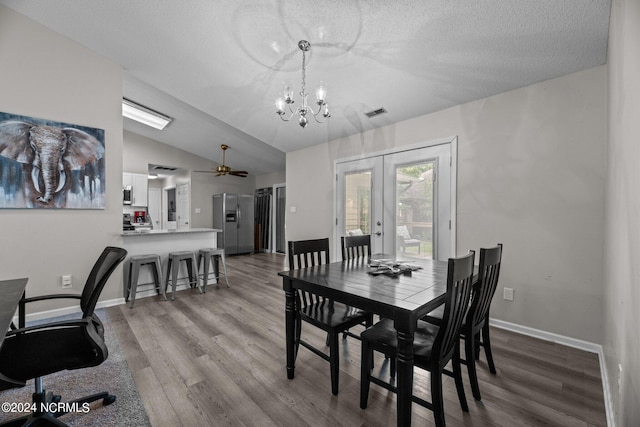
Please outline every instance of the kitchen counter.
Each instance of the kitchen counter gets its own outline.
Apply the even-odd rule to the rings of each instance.
[[[176,235],[194,233],[221,232],[223,231],[219,229],[207,228],[190,228],[188,229],[161,229],[155,230],[145,229],[141,229],[129,231],[123,231],[121,236],[138,236],[161,235],[169,235],[167,234]]]

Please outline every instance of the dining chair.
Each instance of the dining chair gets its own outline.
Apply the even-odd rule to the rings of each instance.
[[[342,236],[341,240],[342,261],[359,259],[360,258],[367,261],[371,258],[371,235],[353,234],[352,235]],[[342,334],[345,339],[347,335],[355,338],[359,340],[360,339],[359,335],[356,335],[347,330]]]
[[[339,334],[359,324],[364,323],[369,327],[372,323],[372,315],[355,308],[336,302],[324,297],[307,291],[297,290],[296,309],[296,331],[295,335],[296,349],[296,355],[300,344],[301,345],[329,362],[330,366],[332,393],[337,396],[339,388],[339,357],[338,340]],[[329,238],[288,242],[288,254],[289,266],[290,270],[318,266],[330,262],[329,245]],[[329,349],[328,355],[300,337],[301,336],[302,320],[326,332]]]
[[[442,373],[454,377],[459,400],[463,411],[468,412],[461,371],[460,360],[459,334],[469,302],[472,284],[475,252],[471,251],[467,256],[448,259],[447,288],[445,296],[443,319],[439,326],[418,319],[413,346],[414,366],[430,371],[431,393],[431,403],[413,394],[412,401],[433,411],[436,426],[445,426],[445,419],[442,388]],[[382,353],[395,361],[398,351],[396,331],[392,320],[384,319],[362,333],[361,362],[361,384],[360,407],[366,409],[368,402],[368,396],[371,382],[396,393],[396,387],[385,381],[372,375],[371,368],[374,350]],[[444,368],[451,360],[453,372]]]
[[[479,351],[480,347],[484,348],[490,372],[496,374],[495,364],[492,355],[490,339],[489,316],[490,306],[497,287],[500,271],[502,251],[502,244],[490,248],[481,248],[479,265],[478,280],[473,284],[471,302],[461,330],[460,336],[465,342],[465,358],[461,359],[461,363],[466,364],[474,398],[479,401],[481,397],[476,369],[476,362],[479,358]],[[423,318],[428,322],[435,324],[441,324],[442,312],[438,310]]]
[[[352,236],[342,236],[341,239],[342,261],[363,257],[371,258],[371,235],[354,235]]]

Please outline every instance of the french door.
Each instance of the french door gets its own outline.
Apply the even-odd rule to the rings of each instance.
[[[451,218],[455,208],[455,161],[455,140],[417,148],[384,153],[361,159],[336,161],[336,212],[335,231],[336,253],[339,253],[340,236],[363,234],[372,234],[372,251],[410,258],[446,259],[455,254],[455,225]]]

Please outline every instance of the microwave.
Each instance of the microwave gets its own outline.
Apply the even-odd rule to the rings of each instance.
[[[123,186],[123,205],[131,205],[132,203],[132,187],[130,186]]]

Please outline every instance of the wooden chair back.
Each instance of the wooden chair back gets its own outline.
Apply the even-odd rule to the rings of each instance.
[[[371,235],[358,235],[356,236],[341,236],[342,261],[361,257],[371,257]]]
[[[471,327],[475,330],[483,326],[489,315],[490,306],[497,287],[500,272],[502,249],[502,244],[498,244],[495,248],[480,248],[480,255],[478,281],[474,285],[471,305],[465,321],[466,327]]]
[[[453,355],[456,348],[459,344],[459,335],[469,304],[472,287],[474,264],[475,251],[470,251],[468,255],[458,258],[449,258],[448,263],[447,292],[445,298],[444,312],[441,325],[437,335],[434,341],[431,360],[436,363],[442,366],[446,365]]]
[[[293,241],[288,241],[288,257],[290,270],[310,267],[330,263],[329,239],[327,238],[309,240]],[[325,302],[325,298],[321,297],[306,291],[299,290],[298,294],[301,300],[301,307],[307,307],[308,305]]]

